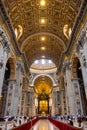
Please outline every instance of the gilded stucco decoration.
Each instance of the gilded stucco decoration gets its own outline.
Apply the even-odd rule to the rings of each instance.
[[[38,59],[42,59],[43,54],[44,55],[46,59],[50,59],[56,64],[54,65],[58,65],[61,55],[64,51],[65,49],[64,43],[60,42],[62,41],[60,40],[59,39],[54,37],[55,36],[51,36],[48,34],[41,34],[34,36],[30,38],[27,40],[26,41],[23,46],[22,49],[22,51],[25,55],[28,62],[29,60],[28,64],[30,67],[32,63],[37,59],[40,60]],[[42,41],[43,36],[42,38],[43,35],[45,39],[43,40]]]
[[[16,40],[18,40],[17,44],[18,42],[19,50],[23,45],[23,50],[25,54],[28,64],[29,65],[31,65],[33,61],[37,58],[39,59],[41,58],[40,56],[45,53],[45,57],[52,60],[56,65],[58,67],[60,59],[61,59],[61,55],[63,52],[65,47],[65,49],[67,49],[70,37],[71,32],[69,32],[73,29],[74,21],[76,20],[79,10],[81,6],[82,0],[43,0],[46,1],[41,3],[41,0],[4,0],[4,2],[6,9],[14,29],[14,30],[18,28],[19,25],[21,25],[22,30],[21,36]],[[38,34],[42,34],[40,33],[51,34],[56,37],[52,37],[53,41],[51,40],[50,41],[52,42],[46,41],[44,43],[44,44],[39,41],[38,43],[38,39],[33,41],[33,35]],[[40,47],[45,44],[47,48],[48,49],[44,51],[40,51]],[[51,38],[50,35],[47,35],[47,39]],[[62,39],[58,41],[58,40],[54,38]],[[67,25],[67,29],[66,27],[65,25]],[[29,39],[28,41],[25,39]],[[65,32],[64,30],[65,27]],[[31,37],[30,39],[28,38]],[[29,45],[28,43],[29,40]],[[31,40],[31,44],[30,42]],[[25,42],[25,46],[24,44]]]
[[[23,33],[23,29],[21,25],[18,25],[16,29],[15,27],[15,35],[17,40],[19,40]]]
[[[51,92],[52,88],[52,84],[53,84],[51,79],[49,77],[45,76],[41,76],[36,79],[34,84],[36,93],[38,94],[42,94],[43,93],[49,95]]]
[[[10,17],[13,24],[14,29],[15,28],[19,25],[21,25],[22,26],[24,31],[23,30],[23,35],[21,39],[20,38],[20,43],[21,43],[29,36],[36,33],[41,32],[49,32],[53,34],[54,34],[59,37],[67,43],[67,40],[63,33],[63,28],[65,24],[69,24],[72,29],[73,24],[73,20],[74,21],[77,14],[80,6],[81,4],[81,0],[50,0],[46,0],[46,6],[44,8],[40,6],[40,0],[15,0],[17,1],[9,0],[5,0],[5,4],[8,9],[8,13]],[[41,23],[40,25],[40,20],[41,18],[45,18],[46,20],[47,21],[45,26],[44,27]]]
[[[71,35],[71,29],[68,24],[65,24],[63,28],[63,32],[67,39],[69,39]]]

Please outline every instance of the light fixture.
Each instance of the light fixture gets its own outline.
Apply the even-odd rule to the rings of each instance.
[[[40,3],[41,6],[45,6],[46,3],[45,0],[41,0]]]
[[[45,50],[46,48],[45,47],[41,47],[41,50]]]
[[[40,21],[41,24],[45,24],[45,19],[43,17]]]
[[[41,40],[44,41],[45,41],[45,37],[41,37]]]

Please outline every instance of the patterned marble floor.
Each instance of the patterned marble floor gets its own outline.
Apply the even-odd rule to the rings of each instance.
[[[33,129],[34,130],[60,130],[54,126],[47,120],[43,119],[43,120],[38,121],[38,124],[37,122]],[[84,121],[82,125],[83,130],[87,130],[87,121]],[[75,123],[74,126],[78,127],[77,126],[79,125]]]
[[[40,120],[39,125],[39,130],[49,130],[49,125],[48,120]]]
[[[59,130],[53,126],[48,120],[44,119],[41,120],[37,123],[33,129],[36,130]]]

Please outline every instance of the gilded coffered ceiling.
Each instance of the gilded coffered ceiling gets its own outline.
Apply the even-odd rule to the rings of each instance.
[[[25,55],[29,66],[33,63],[35,59],[41,59],[43,55],[47,59],[51,59],[58,67],[59,61],[60,63],[61,56],[63,53],[67,48],[69,44],[69,42],[70,34],[73,28],[74,22],[75,21],[79,11],[82,1],[83,0],[4,0],[4,3],[8,14],[14,29],[17,40],[18,45],[21,49]],[[45,40],[44,38],[41,42],[41,37],[45,37]],[[44,49],[40,49],[43,47],[44,47]]]
[[[57,38],[53,37],[55,36],[51,36],[48,34],[49,35],[43,34],[39,34],[41,35],[34,36],[30,38],[26,41],[25,42],[23,46],[22,47],[22,53],[23,51],[26,57],[27,61],[29,61],[28,63],[29,67],[35,60],[36,59],[40,59],[45,58],[50,59],[56,64],[54,65],[58,65],[60,57],[61,57],[61,55],[63,52],[65,48],[65,46],[61,40]],[[30,59],[31,57],[31,61]],[[45,40],[42,40],[43,39]]]

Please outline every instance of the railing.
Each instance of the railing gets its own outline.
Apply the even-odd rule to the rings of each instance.
[[[54,120],[49,118],[48,120],[54,125],[61,130],[82,130],[82,128],[78,128],[64,123],[59,121]]]
[[[33,120],[32,120],[24,124],[21,124],[23,125],[10,129],[13,130],[30,130],[35,124],[39,119],[38,118]]]

